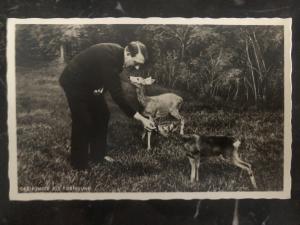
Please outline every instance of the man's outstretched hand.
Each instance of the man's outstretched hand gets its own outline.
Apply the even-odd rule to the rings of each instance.
[[[143,123],[144,128],[148,131],[154,130],[156,127],[154,122],[146,118],[139,113],[137,112],[134,116],[135,119],[138,120]]]

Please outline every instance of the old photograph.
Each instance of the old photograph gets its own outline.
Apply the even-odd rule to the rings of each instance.
[[[204,198],[208,199],[229,198],[289,198],[291,186],[290,172],[291,150],[291,19],[215,19],[151,18],[147,19],[108,18],[104,19],[9,19],[7,32],[9,160],[10,200],[56,199],[185,199]]]

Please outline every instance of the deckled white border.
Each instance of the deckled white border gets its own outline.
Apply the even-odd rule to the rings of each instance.
[[[292,19],[272,18],[242,18],[222,18],[218,19],[204,18],[149,18],[145,19],[135,18],[112,18],[90,19],[83,19],[79,18],[65,19],[58,18],[54,19],[41,19],[37,18],[25,19],[21,19],[9,18],[7,24],[7,62],[8,106],[8,121],[9,143],[9,175],[10,187],[9,196],[11,200],[20,200],[24,201],[33,200],[72,200],[76,199],[89,200],[120,199],[149,200],[147,199],[227,199],[231,198],[240,199],[249,198],[258,199],[262,198],[269,199],[273,198],[280,199],[286,199],[290,198],[291,184],[291,177],[290,173],[291,165],[291,146],[292,142],[291,123],[291,111],[292,107],[291,92],[291,80],[292,64],[291,59],[292,33],[291,29]],[[283,191],[269,192],[177,192],[125,193],[44,193],[19,193],[17,181],[17,156],[16,109],[15,54],[15,24],[184,24],[207,25],[280,25],[284,26],[284,184]]]

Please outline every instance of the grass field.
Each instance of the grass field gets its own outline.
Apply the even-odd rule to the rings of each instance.
[[[54,191],[125,192],[136,192],[217,191],[251,191],[252,187],[247,174],[232,166],[212,160],[200,165],[200,182],[193,184],[189,181],[190,170],[188,161],[179,143],[176,139],[167,139],[160,136],[154,136],[154,148],[150,151],[146,151],[145,146],[140,139],[142,128],[139,124],[131,119],[126,118],[108,97],[109,104],[112,114],[110,123],[109,140],[115,147],[107,153],[118,161],[114,164],[105,163],[97,165],[91,165],[91,170],[81,171],[75,171],[71,169],[68,160],[70,148],[70,122],[69,111],[65,97],[57,81],[62,68],[54,64],[31,67],[17,67],[16,81],[17,89],[18,184],[19,192]],[[259,112],[255,111],[243,112],[236,112],[219,108],[207,110],[201,108],[199,103],[187,96],[182,112],[186,120],[186,133],[192,133],[197,132],[202,134],[217,135],[227,134],[245,137],[240,149],[241,158],[251,163],[253,166],[259,191],[277,191],[283,188],[283,112]],[[130,90],[128,95],[134,96],[134,89],[129,84],[125,84],[126,89]]]

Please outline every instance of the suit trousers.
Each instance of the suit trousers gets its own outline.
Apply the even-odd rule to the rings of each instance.
[[[94,95],[92,94],[87,97],[81,98],[80,96],[69,93],[65,88],[65,91],[69,106],[71,114],[72,123],[71,140],[71,164],[73,168],[80,169],[86,168],[88,163],[89,159],[95,162],[102,161],[105,155],[106,151],[107,139],[108,125],[110,114],[105,100],[103,95]]]

